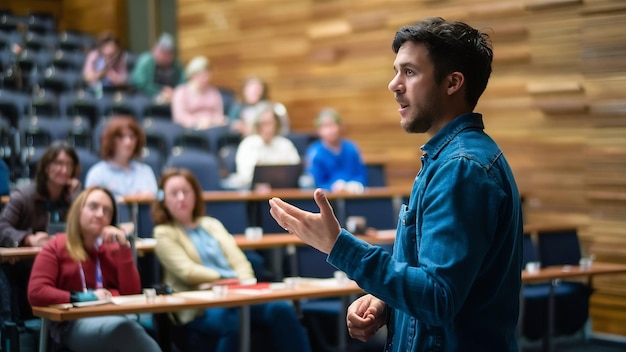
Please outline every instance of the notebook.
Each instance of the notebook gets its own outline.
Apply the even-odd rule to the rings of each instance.
[[[269,184],[273,189],[278,188],[298,188],[298,181],[302,171],[302,164],[295,164],[293,165],[257,165],[255,168],[252,181],[252,186],[253,190],[258,184]]]

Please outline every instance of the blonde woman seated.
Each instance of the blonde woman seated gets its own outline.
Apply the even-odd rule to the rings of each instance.
[[[201,188],[196,178],[187,169],[170,169],[165,171],[159,182],[159,195],[153,208],[154,236],[157,240],[155,251],[164,271],[164,282],[177,291],[197,290],[203,284],[255,278],[251,265],[237,245],[234,239],[217,219],[205,216],[204,203],[201,196]],[[291,352],[295,351],[304,352],[310,351],[307,335],[296,315],[294,308],[288,302],[273,302],[251,306],[251,324],[268,327],[273,343],[273,351]],[[176,312],[177,321],[188,329],[204,335],[219,338],[216,352],[230,352],[238,350],[239,323],[239,308],[213,308],[211,309],[187,310]]]
[[[256,133],[245,137],[239,144],[235,158],[236,172],[224,180],[223,185],[226,188],[246,188],[250,187],[256,165],[276,165],[283,164],[288,165],[300,163],[300,157],[296,148],[289,139],[279,134],[281,123],[280,117],[276,114],[272,104],[267,103],[263,103],[254,125]]]
[[[188,80],[187,83],[179,85],[174,91],[172,101],[172,111],[173,121],[187,128],[194,129],[203,129],[223,125],[227,122],[224,112],[222,96],[218,89],[211,85],[211,69],[209,61],[206,57],[199,56],[192,59],[188,64],[185,70],[185,74]]]
[[[67,222],[67,235],[60,234],[52,238],[37,256],[33,266],[28,289],[28,298],[31,306],[46,306],[55,304],[101,300],[108,300],[113,296],[141,293],[141,282],[125,232],[113,225],[116,214],[115,202],[111,193],[104,188],[92,187],[81,193],[71,206]],[[55,340],[71,350],[92,352],[105,351],[160,351],[159,346],[137,322],[125,316],[103,316],[51,324],[51,334]]]

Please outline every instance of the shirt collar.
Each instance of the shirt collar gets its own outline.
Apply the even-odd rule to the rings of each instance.
[[[446,125],[438,132],[424,145],[420,148],[422,151],[422,155],[426,154],[431,158],[436,158],[446,145],[451,141],[462,131],[468,128],[476,128],[482,130],[485,128],[482,119],[482,115],[478,113],[466,113],[457,117]]]

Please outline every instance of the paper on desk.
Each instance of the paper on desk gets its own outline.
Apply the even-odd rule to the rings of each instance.
[[[135,295],[131,295],[115,296],[111,298],[111,300],[114,304],[119,305],[127,304],[140,303],[145,303],[146,299],[145,295],[141,294],[137,294]]]
[[[152,245],[156,246],[157,242],[158,241],[154,238],[140,238],[142,239],[138,239],[137,241],[147,245]]]
[[[306,278],[302,278],[301,281],[301,285],[302,283],[315,286],[326,287],[335,287],[339,286],[339,284],[335,278],[320,279]]]
[[[231,292],[238,293],[238,294],[255,295],[272,292],[272,289],[269,288],[255,289],[237,288],[239,289],[232,289]]]
[[[202,290],[200,291],[191,291],[179,292],[175,293],[175,296],[177,296],[185,298],[200,299],[202,300],[213,299],[215,298],[213,292],[209,290]]]

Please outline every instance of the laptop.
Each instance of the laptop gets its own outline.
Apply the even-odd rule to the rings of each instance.
[[[283,188],[299,188],[298,181],[302,171],[302,164],[298,164],[286,165],[283,164],[279,165],[259,165],[255,166],[252,182],[252,188],[255,189],[258,184],[268,184],[272,189]]]

